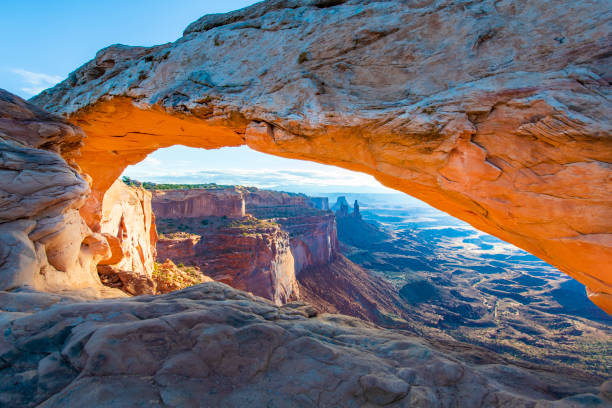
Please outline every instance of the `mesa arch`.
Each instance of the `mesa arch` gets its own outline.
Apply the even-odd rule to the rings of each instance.
[[[590,299],[612,314],[612,105],[611,98],[612,36],[605,1],[556,5],[539,1],[478,1],[465,4],[448,1],[273,1],[263,2],[232,13],[204,17],[190,25],[178,41],[149,48],[114,45],[103,50],[58,85],[31,100],[51,112],[62,114],[88,134],[76,163],[92,178],[92,196],[80,212],[95,232],[101,196],[127,165],[136,163],[156,149],[177,144],[205,148],[247,145],[257,150],[286,157],[316,161],[372,174],[382,183],[420,199],[484,231],[531,252],[586,285]]]

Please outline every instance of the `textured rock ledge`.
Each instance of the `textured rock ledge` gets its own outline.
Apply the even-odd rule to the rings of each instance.
[[[448,0],[403,1],[271,1],[224,15],[207,16],[192,24],[178,41],[150,48],[115,45],[100,51],[94,59],[71,74],[66,81],[34,98],[34,102],[81,125],[89,136],[78,164],[93,177],[92,213],[97,211],[95,201],[129,164],[136,163],[157,148],[178,144],[209,148],[247,144],[257,150],[288,157],[318,161],[372,174],[386,185],[408,193],[544,259],[585,284],[593,301],[612,312],[612,191],[611,92],[612,36],[608,1],[547,2],[542,0],[457,2]]]
[[[380,329],[353,318],[337,315],[316,316],[311,306],[293,302],[282,307],[219,283],[205,283],[172,294],[78,303],[78,299],[28,292],[0,292],[0,306],[3,311],[0,325],[0,402],[3,406],[48,407],[85,406],[96,400],[96,407],[217,407],[221,406],[370,407],[383,406],[406,407],[555,407],[610,406],[609,384],[600,385],[584,380],[560,379],[555,373],[494,364],[473,365],[435,351],[419,339]]]
[[[99,296],[121,296],[121,292],[102,287],[96,272],[96,264],[110,255],[110,249],[105,237],[92,231],[82,218],[79,212],[90,192],[89,184],[73,160],[81,145],[84,135],[81,129],[7,92],[0,89],[0,289],[6,290],[27,286],[40,290],[59,291],[73,289],[83,289]]]

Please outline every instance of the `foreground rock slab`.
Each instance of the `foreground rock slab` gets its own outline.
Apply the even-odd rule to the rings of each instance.
[[[356,319],[338,315],[317,316],[312,307],[302,303],[290,303],[281,307],[219,283],[210,282],[166,295],[82,302],[78,299],[25,291],[0,292],[0,305],[4,311],[0,317],[0,406],[79,407],[93,404],[97,407],[289,407],[372,407],[383,406],[406,407],[557,407],[610,406],[610,384],[594,384],[586,380],[568,379],[553,373],[497,364],[469,364],[436,351],[419,339],[378,328]]]

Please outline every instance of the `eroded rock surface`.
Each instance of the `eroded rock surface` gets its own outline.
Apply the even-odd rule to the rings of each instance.
[[[132,275],[137,275],[146,280],[151,278],[153,272],[156,253],[156,247],[157,235],[154,215],[152,210],[151,193],[141,188],[126,185],[118,179],[106,192],[103,199],[102,216],[100,224],[102,233],[110,244],[112,255],[109,259],[101,261],[98,265],[103,266],[106,273],[111,269]],[[154,293],[154,287],[151,290],[132,294]]]
[[[209,190],[203,189],[181,190],[154,190],[153,209],[157,217],[164,218],[199,217],[209,217],[213,216],[220,217],[237,218],[245,216],[245,203],[243,195],[240,191],[232,188],[225,189],[217,189]]]
[[[250,216],[232,220],[227,218],[207,218],[180,216],[180,224],[172,219],[158,219],[160,233],[164,233],[158,241],[158,262],[168,258],[175,262],[190,266],[196,266],[207,276],[241,290],[247,291],[270,300],[280,305],[298,298],[299,290],[296,278],[294,260],[290,244],[289,234],[276,223],[260,220]],[[178,227],[189,230],[190,233],[176,232]]]
[[[345,407],[382,406],[405,407],[556,407],[609,406],[610,386],[585,378],[561,378],[553,372],[487,363],[475,364],[435,351],[423,340],[374,327],[357,319],[336,315],[317,316],[311,307],[295,302],[281,307],[213,281],[166,295],[80,303],[54,295],[23,292],[0,294],[1,309],[9,311],[0,324],[0,354],[3,364],[0,373],[0,402],[3,406],[46,407],[87,406],[94,400],[97,407],[197,407],[244,406]],[[43,305],[49,309],[37,311]]]
[[[102,288],[96,272],[96,264],[110,255],[110,248],[103,236],[91,231],[78,212],[86,201],[90,188],[85,178],[74,165],[72,159],[84,136],[80,129],[7,92],[0,90],[0,289],[8,290],[26,286],[42,290],[90,289],[94,292],[111,292]],[[72,166],[68,164],[64,158],[71,160]]]
[[[206,16],[191,25],[178,41],[150,48],[115,45],[100,51],[94,59],[74,72],[64,82],[32,99],[50,111],[64,114],[89,134],[79,163],[93,178],[93,193],[106,190],[128,164],[136,163],[158,148],[178,144],[207,148],[247,144],[254,149],[283,156],[322,162],[372,174],[385,185],[404,191],[481,229],[525,249],[586,284],[592,300],[610,312],[612,308],[612,191],[611,93],[612,39],[608,0],[547,3],[541,0],[456,2],[448,0],[407,2],[350,0],[346,1],[266,1],[226,15]]]

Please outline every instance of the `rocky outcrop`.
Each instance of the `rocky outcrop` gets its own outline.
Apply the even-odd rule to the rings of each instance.
[[[96,272],[96,263],[110,256],[110,248],[104,237],[90,230],[79,214],[90,190],[87,182],[77,169],[68,164],[60,154],[71,160],[84,135],[81,130],[62,119],[49,114],[15,96],[0,90],[0,289],[7,290],[27,286],[41,290],[51,291],[85,289],[98,294],[114,292],[103,289]]]
[[[201,272],[215,280],[228,284],[238,289],[247,291],[270,300],[280,305],[298,298],[299,290],[296,279],[294,261],[290,246],[289,235],[276,223],[259,220],[251,216],[232,220],[228,218],[189,218],[184,214],[180,216],[180,225],[173,219],[158,218],[158,226],[161,233],[157,248],[158,262],[170,258],[174,263],[197,267]],[[187,229],[190,233],[177,233],[176,228]]]
[[[259,219],[270,219],[282,226],[283,230],[289,233],[291,241],[291,249],[295,262],[295,272],[298,276],[305,267],[330,264],[338,250],[338,244],[335,218],[331,212],[319,210],[317,206],[327,204],[327,198],[317,200],[307,196],[267,190],[257,190],[251,188],[249,193],[245,195],[246,207],[248,212]]]
[[[153,279],[155,283],[156,290],[156,294],[162,294],[180,290],[193,285],[213,281],[211,278],[201,273],[199,269],[191,267],[185,267],[181,268],[174,264],[171,260],[168,259],[164,262],[156,265],[156,268],[153,275]]]
[[[324,2],[270,1],[225,15],[206,16],[191,25],[178,41],[150,48],[116,45],[106,48],[57,86],[34,98],[34,102],[81,125],[88,135],[79,164],[93,179],[94,200],[98,191],[105,191],[126,167],[159,148],[176,144],[207,148],[247,144],[256,150],[287,157],[316,161],[372,174],[385,185],[406,192],[489,233],[525,249],[584,283],[595,303],[612,311],[612,290],[612,196],[609,188],[612,162],[610,82],[612,39],[608,15],[609,1],[554,3],[538,0],[504,1],[480,0],[466,4],[448,0],[412,2],[361,0]]]
[[[336,407],[381,406],[497,407],[610,406],[610,384],[588,378],[569,378],[553,371],[492,363],[487,354],[480,351],[479,362],[467,362],[463,355],[474,351],[457,348],[454,354],[442,354],[420,339],[378,328],[353,318],[336,315],[318,315],[310,306],[294,302],[282,307],[219,283],[211,282],[162,296],[82,303],[52,295],[21,292],[0,292],[0,309],[7,310],[0,324],[0,353],[4,367],[0,372],[0,402],[1,406],[46,407],[89,406],[93,400],[97,407],[139,406],[162,407],[214,407],[255,406]]]
[[[205,192],[208,200],[216,203],[214,216],[229,218],[232,214],[224,214],[223,207],[231,211],[234,195],[227,194],[227,191],[237,192],[243,199],[243,205],[249,213],[249,217],[240,218],[229,224],[222,220],[202,216],[201,211],[191,206],[175,206],[173,211],[163,213],[165,217],[158,214],[164,232],[169,232],[158,243],[159,260],[168,259],[188,265],[196,265],[206,274],[217,280],[281,303],[297,298],[299,292],[296,277],[304,269],[311,266],[328,265],[334,258],[338,246],[335,219],[332,213],[316,209],[309,196],[237,186],[227,189],[212,189]],[[153,191],[153,209],[160,208],[168,194],[174,197],[174,202],[182,202],[184,197],[201,197],[200,189],[190,190]],[[263,278],[265,269],[271,278]],[[263,256],[257,255],[263,249]]]
[[[109,259],[103,260],[99,264],[107,275],[113,270],[125,274],[138,276],[142,279],[150,280],[154,267],[157,236],[154,216],[151,204],[151,193],[141,188],[127,186],[118,179],[106,192],[103,199],[101,226],[101,232],[107,239],[111,247],[112,255]],[[149,290],[132,294],[154,293],[153,287]]]
[[[291,248],[295,262],[295,271],[298,276],[306,268],[327,265],[333,261],[338,251],[339,244],[337,239],[336,222],[335,217],[329,212],[325,213],[306,215],[300,215],[299,212],[294,216],[284,217],[275,219],[290,236]]]
[[[322,312],[342,313],[376,323],[398,328],[409,329],[402,318],[406,314],[396,290],[382,278],[370,274],[340,254],[336,225],[336,218],[332,212],[317,210],[310,197],[238,186],[237,190],[246,192],[246,207],[250,213],[248,217],[232,221],[210,218],[191,218],[189,213],[178,214],[176,219],[159,219],[160,231],[166,232],[157,243],[158,261],[167,258],[186,265],[193,265],[216,280],[272,300],[278,304],[297,299],[306,301]],[[374,228],[357,217],[355,220]],[[285,294],[278,298],[277,293]]]
[[[161,218],[202,217],[218,217],[225,216],[231,218],[239,218],[245,216],[245,202],[241,192],[233,188],[218,188],[216,189],[165,190],[153,190],[154,198],[155,196],[153,209],[156,215]]]

